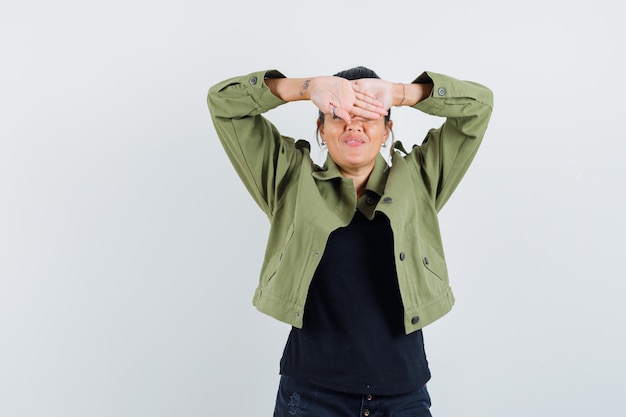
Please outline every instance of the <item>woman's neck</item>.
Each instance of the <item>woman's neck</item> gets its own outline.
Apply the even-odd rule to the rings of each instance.
[[[348,171],[341,169],[341,173],[344,178],[351,178],[353,181],[355,190],[356,190],[357,199],[364,195],[365,191],[365,187],[370,175],[374,168],[372,167],[368,169],[363,169],[355,171]]]

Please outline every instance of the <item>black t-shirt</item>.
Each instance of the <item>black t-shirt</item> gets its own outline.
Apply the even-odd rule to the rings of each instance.
[[[281,373],[302,381],[335,390],[363,394],[391,395],[411,391],[424,385],[430,378],[421,330],[405,335],[403,309],[396,274],[392,232],[388,218],[378,211],[371,221],[357,210],[350,224],[331,233],[325,251],[311,283],[306,303],[302,329],[292,328],[281,361]]]

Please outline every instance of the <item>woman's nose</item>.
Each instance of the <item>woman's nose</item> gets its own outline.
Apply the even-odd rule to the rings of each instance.
[[[352,131],[362,131],[362,121],[356,118],[352,118],[350,122],[350,123],[347,124],[346,129]]]

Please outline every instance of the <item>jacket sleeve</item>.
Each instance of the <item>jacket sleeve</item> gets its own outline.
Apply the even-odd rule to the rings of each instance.
[[[281,136],[273,124],[261,115],[285,102],[271,93],[264,81],[266,77],[278,78],[284,76],[276,70],[257,72],[229,79],[215,85],[209,89],[207,101],[213,123],[220,141],[239,176],[251,195],[264,212],[270,217],[281,194],[281,185],[284,179],[288,178],[294,165],[294,158],[297,154],[293,139]]]
[[[461,81],[451,77],[431,72],[424,72],[413,83],[433,82],[433,88],[431,96],[413,106],[430,115],[445,117],[445,121],[441,127],[430,130],[420,146],[416,145],[406,158],[412,158],[419,168],[421,176],[438,212],[444,206],[471,164],[485,133],[492,112],[493,102],[493,94],[487,87],[468,81]]]

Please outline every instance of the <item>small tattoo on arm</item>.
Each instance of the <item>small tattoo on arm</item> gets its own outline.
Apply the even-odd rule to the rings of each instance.
[[[306,79],[304,83],[301,90],[300,89],[299,95],[302,96],[304,95],[305,90],[307,90],[309,86],[310,80],[311,79]]]

